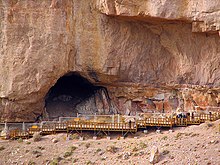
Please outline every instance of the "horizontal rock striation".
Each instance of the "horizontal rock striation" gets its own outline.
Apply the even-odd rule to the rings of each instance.
[[[174,1],[166,0],[99,0],[97,3],[100,11],[105,14],[108,15],[123,17],[129,17],[129,19],[132,17],[136,19],[150,22],[154,22],[161,21],[159,22],[168,21],[179,21],[188,22],[192,23],[192,32],[216,32],[220,30],[220,0],[214,0],[213,1],[207,0],[172,0]]]

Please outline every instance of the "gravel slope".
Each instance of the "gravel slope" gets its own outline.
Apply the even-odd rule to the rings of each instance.
[[[216,165],[220,164],[220,137],[219,128],[220,120],[214,122],[190,126],[185,128],[181,127],[172,129],[175,130],[171,133],[165,129],[161,129],[161,134],[157,134],[154,129],[150,129],[148,135],[140,132],[134,135],[130,135],[124,139],[118,139],[120,134],[111,135],[112,140],[108,140],[105,136],[96,140],[92,140],[92,133],[85,133],[86,138],[83,142],[77,139],[71,140],[66,140],[66,134],[50,135],[42,137],[42,141],[35,142],[31,139],[22,142],[18,140],[16,141],[0,141],[0,165],[22,164],[24,165],[28,164],[32,165],[35,164],[39,165],[52,164],[54,165],[59,164],[65,164],[69,165],[76,164],[82,165],[87,164],[98,164],[96,165],[104,164],[108,165],[115,164],[126,165],[130,164],[134,165],[149,164],[149,159],[150,151],[153,145],[157,146],[161,155],[160,160],[157,164],[184,165],[188,164],[208,165],[206,164]],[[52,142],[55,137],[59,141],[56,143]],[[74,133],[74,138],[78,137]]]

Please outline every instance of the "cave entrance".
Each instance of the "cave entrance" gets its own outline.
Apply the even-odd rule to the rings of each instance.
[[[45,112],[44,119],[56,120],[60,117],[72,117],[77,116],[77,113],[82,114],[110,114],[110,99],[108,95],[108,92],[106,88],[101,86],[96,86],[83,77],[79,73],[71,72],[58,79],[55,85],[51,88],[46,96],[45,101]]]

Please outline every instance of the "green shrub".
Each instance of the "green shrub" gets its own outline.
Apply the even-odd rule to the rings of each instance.
[[[21,139],[20,137],[17,141],[19,142],[17,143],[22,143],[23,141],[22,137]]]
[[[36,163],[30,160],[28,163],[28,165],[36,165]]]
[[[97,153],[101,151],[101,149],[99,148],[94,152]]]
[[[91,144],[90,143],[86,143],[85,147],[86,145],[86,148],[89,148]]]
[[[74,164],[75,163],[79,160],[76,158],[77,159],[73,159],[72,163]]]
[[[70,149],[71,152],[75,151],[77,148],[76,146],[71,146]]]
[[[137,152],[138,150],[137,146],[136,148],[135,146],[132,150],[133,152]]]
[[[160,139],[163,140],[167,140],[169,138],[166,136],[164,136]]]
[[[72,155],[72,154],[73,153],[68,151],[64,153],[64,158],[66,158]]]
[[[0,146],[0,151],[2,151],[6,148],[4,146]]]
[[[118,148],[114,146],[108,146],[106,150],[107,151],[112,153],[116,153],[118,150]]]
[[[147,144],[143,142],[140,142],[139,146],[141,150],[142,149],[143,149],[147,147]]]
[[[41,146],[36,147],[41,150],[44,150],[45,148]]]
[[[50,162],[50,165],[58,165],[58,161],[59,160],[56,159],[52,160],[52,162]]]
[[[162,154],[165,155],[169,154],[171,152],[168,150],[163,150]]]
[[[184,136],[184,133],[178,132],[175,137],[177,139],[179,139],[183,134]]]

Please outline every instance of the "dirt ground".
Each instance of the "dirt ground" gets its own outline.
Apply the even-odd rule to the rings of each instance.
[[[156,133],[155,129],[149,129],[147,135],[140,131],[134,135],[129,134],[125,139],[119,139],[120,134],[111,134],[111,140],[107,139],[104,135],[96,140],[93,140],[93,133],[85,133],[85,140],[79,140],[77,134],[72,135],[72,140],[66,139],[66,134],[62,133],[55,135],[51,135],[43,136],[40,142],[33,142],[33,139],[12,141],[0,140],[0,165],[10,165],[14,164],[25,165],[58,165],[70,165],[74,164],[81,165],[91,164],[100,165],[131,165],[151,164],[149,162],[150,151],[153,146],[157,146],[160,153],[160,157],[158,165],[216,165],[220,165],[220,134],[219,129],[220,120],[210,123],[204,123],[200,125],[196,125],[185,127],[174,128],[172,133],[167,129],[162,128],[160,133]],[[58,142],[54,143],[53,141],[54,137]]]

